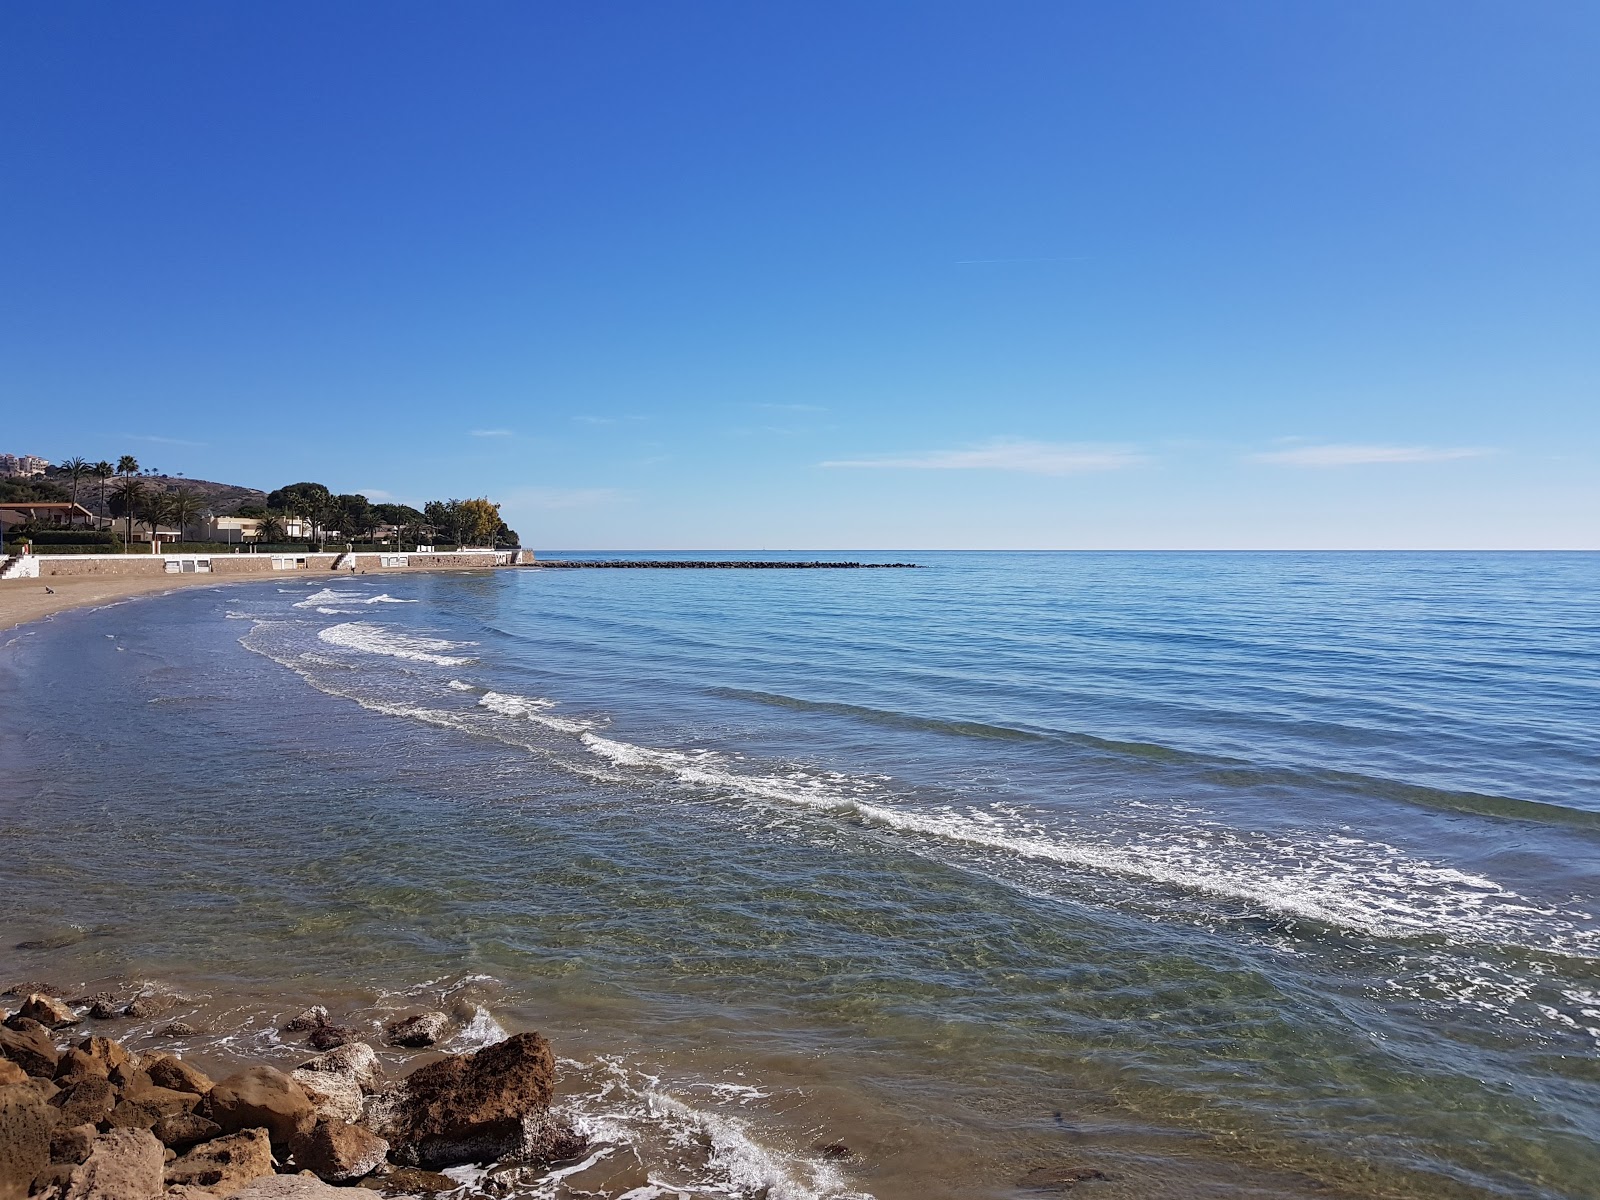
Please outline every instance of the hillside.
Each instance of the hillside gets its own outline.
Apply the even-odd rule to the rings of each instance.
[[[242,504],[265,505],[266,493],[259,489],[238,485],[168,475],[140,475],[140,480],[148,487],[156,487],[172,490],[186,488],[202,496],[205,504],[216,515],[232,514]],[[78,502],[98,514],[105,515],[101,502],[101,491],[98,479],[84,479],[78,486]],[[45,477],[51,485],[60,489],[64,499],[72,484],[59,470],[51,468]],[[108,481],[106,489],[108,494],[115,481]]]

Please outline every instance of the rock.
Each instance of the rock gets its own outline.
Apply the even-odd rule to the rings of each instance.
[[[312,1176],[276,1175],[270,1178],[259,1179],[231,1196],[228,1200],[350,1200],[351,1193],[328,1185]]]
[[[363,1180],[358,1186],[396,1196],[407,1196],[426,1195],[451,1191],[461,1186],[458,1182],[445,1175],[414,1168],[403,1167],[391,1169],[386,1173]]]
[[[231,1195],[254,1180],[273,1174],[273,1161],[268,1133],[265,1129],[252,1128],[200,1144],[167,1166],[164,1176],[168,1184],[208,1189],[221,1195]]]
[[[114,1003],[109,1000],[100,999],[93,1001],[89,1009],[88,1016],[95,1020],[107,1020],[116,1019],[119,1015]]]
[[[0,995],[11,996],[25,996],[36,993],[51,995],[57,994],[62,990],[54,985],[49,983],[38,981],[24,981],[9,985]]]
[[[846,1161],[852,1159],[854,1155],[850,1147],[842,1141],[834,1141],[825,1143],[817,1143],[814,1148],[824,1159],[834,1161]]]
[[[352,1075],[323,1071],[315,1071],[299,1068],[291,1072],[291,1078],[301,1086],[310,1100],[318,1117],[326,1117],[341,1121],[354,1123],[361,1119],[364,1097],[361,1089]]]
[[[97,1135],[97,1131],[94,1125],[87,1123],[69,1127],[59,1124],[50,1137],[50,1161],[57,1163],[80,1164],[87,1159]]]
[[[108,1074],[132,1063],[132,1056],[119,1042],[100,1036],[92,1036],[79,1043],[77,1048],[106,1064]]]
[[[141,995],[128,1004],[123,1011],[124,1016],[139,1019],[149,1019],[160,1015],[171,1006],[171,1001],[166,998],[154,995]]]
[[[14,1062],[29,1075],[48,1079],[53,1078],[59,1059],[59,1054],[47,1030],[37,1022],[23,1018],[16,1025],[8,1021],[6,1027],[0,1029],[0,1056]]]
[[[109,1069],[103,1060],[97,1058],[78,1048],[74,1047],[61,1054],[54,1077],[60,1086],[66,1086],[65,1081],[95,1076],[108,1077]]]
[[[196,1144],[219,1136],[222,1132],[220,1126],[206,1118],[191,1112],[162,1115],[152,1127],[152,1133],[166,1146],[181,1153]]]
[[[150,1075],[141,1070],[120,1089],[121,1097],[125,1100],[145,1105],[152,1108],[161,1115],[183,1111],[192,1111],[202,1098],[196,1093],[166,1087],[156,1083]]]
[[[318,1005],[305,1010],[281,1027],[281,1032],[305,1032],[316,1029],[329,1024],[329,1014],[325,1007]]]
[[[86,1160],[73,1170],[62,1200],[158,1200],[164,1190],[162,1145],[147,1131],[123,1129],[100,1135],[95,1141]]]
[[[85,1123],[97,1125],[108,1117],[118,1100],[114,1085],[105,1077],[91,1076],[77,1081],[54,1098],[52,1102],[68,1125],[74,1126]]]
[[[447,1013],[434,1011],[415,1015],[394,1022],[386,1027],[386,1040],[392,1045],[411,1048],[432,1046],[442,1039],[450,1026],[450,1018]]]
[[[212,1079],[175,1056],[162,1055],[145,1061],[144,1068],[154,1083],[162,1087],[182,1092],[204,1095],[214,1086]]]
[[[314,1049],[327,1051],[357,1040],[361,1033],[353,1027],[347,1026],[323,1025],[311,1031],[308,1042]]]
[[[422,1067],[387,1092],[374,1096],[368,1106],[369,1125],[390,1143],[393,1160],[402,1166],[439,1167],[491,1160],[522,1153],[527,1134],[547,1113],[554,1083],[554,1059],[546,1039],[535,1033],[522,1033],[469,1055],[453,1055]]]
[[[28,1074],[17,1064],[9,1059],[0,1059],[0,1086],[5,1086],[25,1081],[29,1078]]]
[[[290,1146],[295,1165],[310,1170],[325,1181],[333,1183],[351,1183],[369,1174],[385,1162],[389,1147],[386,1141],[358,1125],[321,1118],[307,1131],[297,1136]]]
[[[152,1106],[142,1104],[126,1100],[118,1100],[101,1123],[107,1128],[116,1129],[151,1130],[163,1115]]]
[[[356,1082],[363,1092],[370,1093],[378,1090],[384,1084],[384,1071],[372,1046],[358,1042],[347,1042],[342,1046],[303,1063],[298,1070],[349,1075]]]
[[[185,1037],[190,1037],[197,1035],[197,1029],[192,1025],[183,1021],[175,1021],[156,1031],[156,1036]]]
[[[274,1145],[286,1146],[296,1133],[309,1126],[314,1117],[314,1109],[304,1090],[288,1076],[273,1068],[260,1066],[235,1074],[215,1084],[206,1097],[203,1114],[229,1133],[258,1126],[268,1129]]]
[[[48,1028],[57,1029],[80,1023],[80,1018],[63,1002],[47,994],[35,993],[29,995],[21,1007],[19,1016],[36,1021]]]
[[[39,1090],[26,1082],[0,1088],[0,1199],[18,1200],[28,1195],[31,1180],[51,1162],[51,1137],[61,1118],[59,1112],[39,1095]]]

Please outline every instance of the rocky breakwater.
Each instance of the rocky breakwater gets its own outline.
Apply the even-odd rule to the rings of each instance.
[[[352,1038],[314,1008],[289,1025],[337,1044],[286,1072],[268,1064],[249,1065],[215,1080],[177,1056],[158,1049],[138,1052],[102,1035],[81,1037],[81,1019],[72,1007],[48,995],[32,994],[0,1025],[0,1200],[231,1200],[312,1200],[344,1194],[329,1185],[357,1185],[390,1194],[411,1196],[456,1188],[457,1182],[435,1172],[457,1165],[517,1162],[546,1165],[580,1154],[584,1140],[550,1110],[556,1067],[549,1043],[537,1033],[520,1033],[468,1054],[438,1055],[390,1083],[372,1046]],[[424,1014],[390,1027],[391,1045],[428,1046],[433,1042],[439,1014]]]

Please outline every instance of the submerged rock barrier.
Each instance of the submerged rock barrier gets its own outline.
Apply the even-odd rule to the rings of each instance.
[[[539,560],[533,565],[543,568],[589,569],[604,568],[639,569],[916,569],[920,564],[908,562],[877,563],[850,561],[769,561],[735,560]]]
[[[521,1032],[467,1054],[429,1053],[428,1061],[390,1084],[373,1049],[315,1007],[288,1024],[283,1032],[309,1032],[312,1049],[333,1039],[314,1036],[332,1030],[338,1043],[288,1072],[266,1064],[248,1066],[216,1080],[162,1049],[139,1052],[103,1036],[81,1036],[82,1017],[54,996],[34,992],[0,1024],[0,1200],[311,1200],[363,1194],[335,1190],[330,1183],[407,1196],[457,1189],[459,1182],[430,1172],[467,1163],[555,1163],[581,1154],[586,1140],[551,1108],[556,1063],[548,1043],[537,1033]],[[441,1014],[425,1013],[394,1023],[390,1045],[431,1046],[442,1032]]]

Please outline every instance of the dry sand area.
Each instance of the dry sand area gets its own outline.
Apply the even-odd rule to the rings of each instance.
[[[53,577],[42,579],[17,579],[0,581],[0,631],[68,609],[94,606],[145,595],[162,594],[184,587],[226,585],[231,583],[260,582],[259,577],[233,577],[209,574],[190,575]]]

